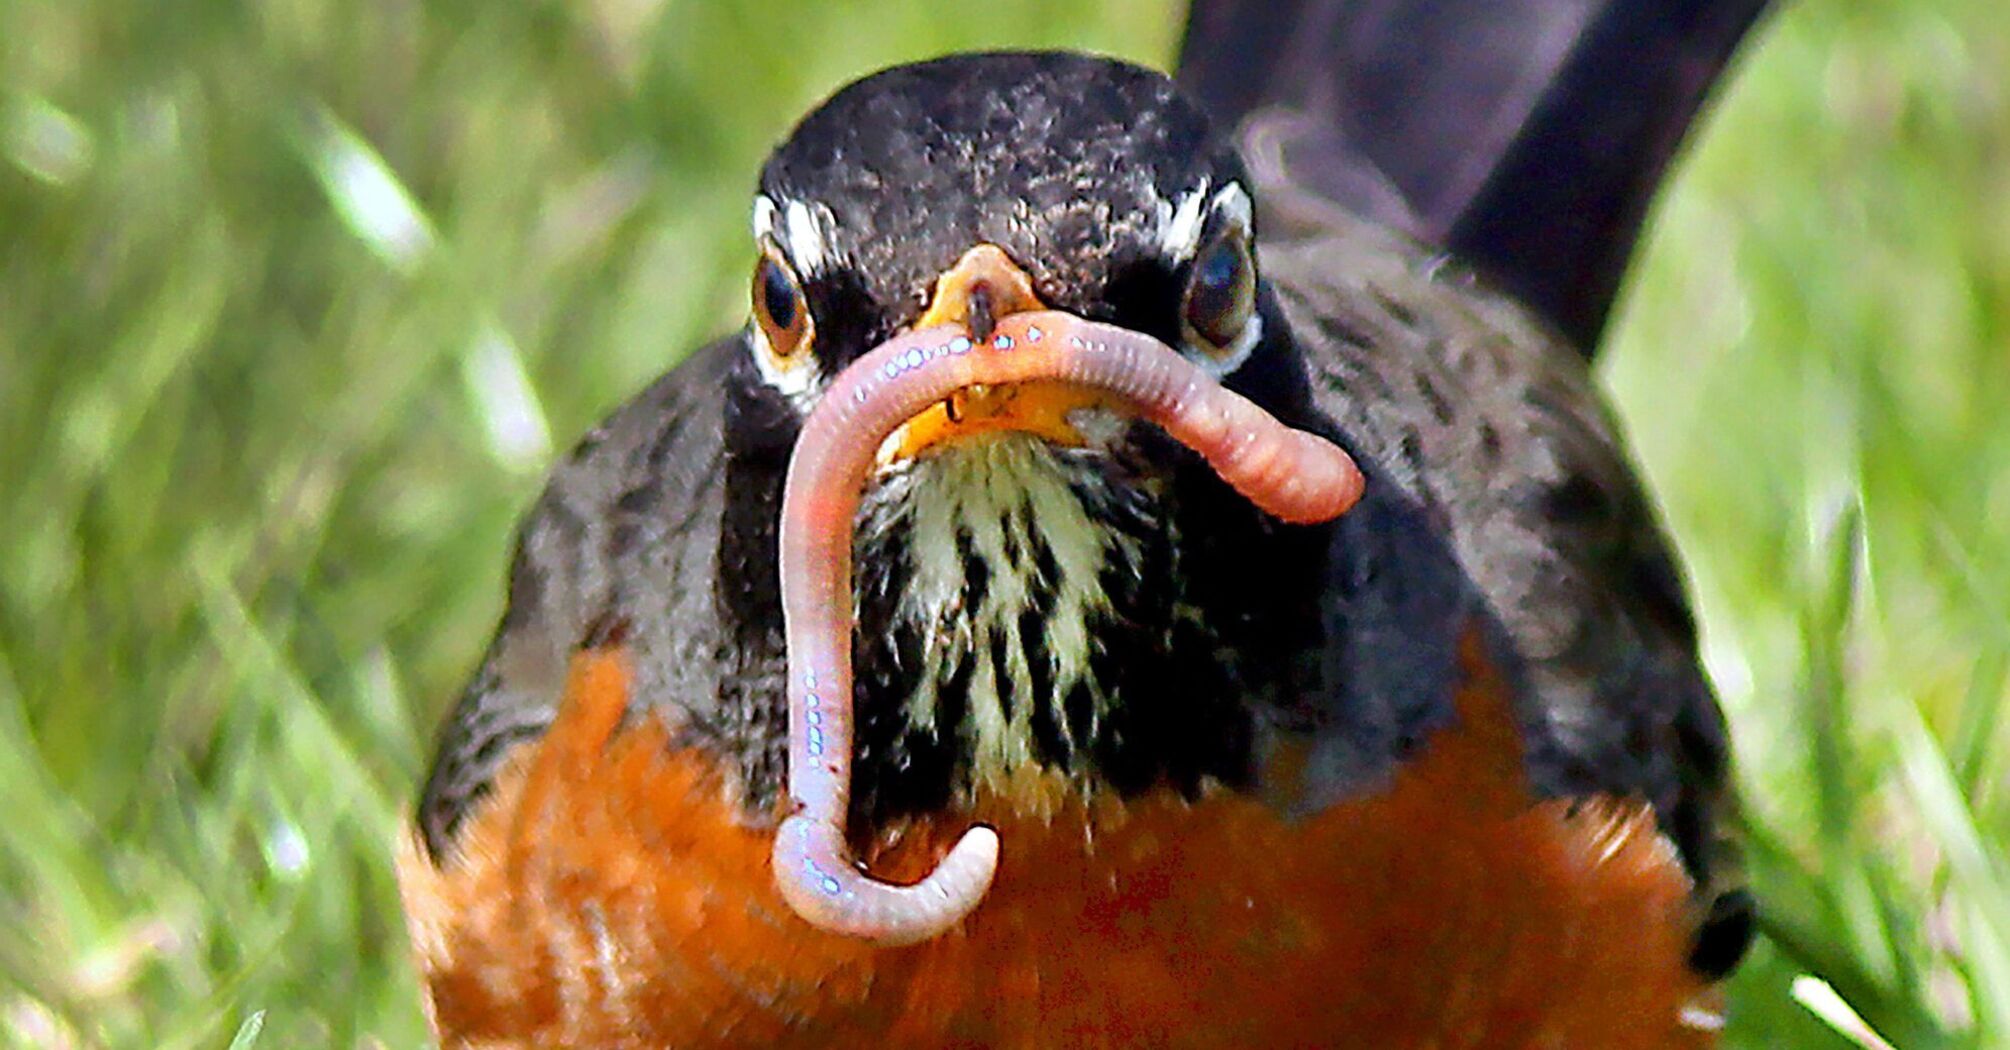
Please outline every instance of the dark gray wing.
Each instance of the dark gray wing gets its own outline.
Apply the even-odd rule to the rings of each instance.
[[[711,698],[717,691],[718,618],[714,606],[724,463],[722,434],[727,372],[745,352],[740,338],[719,340],[694,354],[590,432],[557,470],[519,532],[504,618],[480,667],[445,723],[419,810],[420,830],[436,860],[447,853],[458,822],[484,793],[515,746],[541,735],[554,717],[570,655],[597,623],[616,610],[634,627],[639,695]]]
[[[1649,204],[1668,163],[1700,105],[1767,0],[1194,0],[1181,59],[1180,84],[1225,124],[1241,123],[1246,156],[1269,177],[1452,251],[1531,306],[1583,350],[1594,347]]]
[[[1725,722],[1699,663],[1695,631],[1675,563],[1579,354],[1514,300],[1488,289],[1441,255],[1328,205],[1310,211],[1277,207],[1267,213],[1262,259],[1282,319],[1303,356],[1314,404],[1362,461],[1371,481],[1363,505],[1337,523],[1332,555],[1326,679],[1335,731],[1316,747],[1311,772],[1324,775],[1338,797],[1355,778],[1364,736],[1357,722],[1369,711],[1401,741],[1417,738],[1447,716],[1459,636],[1478,623],[1513,681],[1532,781],[1552,796],[1622,795],[1650,800],[1705,892],[1715,897],[1737,873],[1717,836],[1728,792]]]

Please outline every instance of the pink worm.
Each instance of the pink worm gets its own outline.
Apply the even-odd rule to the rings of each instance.
[[[795,809],[779,829],[771,860],[780,894],[802,917],[817,927],[890,945],[913,944],[941,933],[976,908],[996,874],[1000,845],[995,830],[971,827],[931,874],[910,886],[871,879],[851,855],[845,837],[852,755],[852,530],[862,491],[882,441],[916,414],[965,387],[1044,380],[1079,384],[1111,393],[1200,455],[1234,488],[1268,513],[1291,523],[1316,523],[1339,516],[1358,499],[1364,481],[1347,453],[1324,439],[1286,426],[1157,340],[1137,332],[1052,311],[1012,314],[1000,321],[990,340],[978,344],[953,325],[900,335],[865,354],[836,377],[807,419],[793,453],[781,511],[780,562],[789,677],[789,789]]]

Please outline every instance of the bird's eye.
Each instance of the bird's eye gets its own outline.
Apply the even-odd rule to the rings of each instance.
[[[1182,309],[1182,320],[1190,341],[1205,349],[1224,354],[1230,352],[1245,329],[1253,311],[1256,290],[1254,268],[1242,231],[1230,229],[1216,236],[1199,252],[1192,263]]]
[[[771,253],[763,253],[755,269],[752,290],[752,302],[755,319],[765,337],[768,348],[778,363],[791,364],[799,360],[812,341],[813,326],[800,284],[786,264]]]

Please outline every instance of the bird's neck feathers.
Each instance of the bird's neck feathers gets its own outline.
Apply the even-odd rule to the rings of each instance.
[[[1317,530],[1277,527],[1164,436],[1147,430],[1107,453],[1061,448],[1021,434],[991,434],[913,461],[870,484],[854,538],[856,747],[852,812],[861,832],[901,818],[1002,804],[1035,814],[1062,800],[1111,792],[1128,797],[1166,787],[1192,797],[1214,783],[1248,784],[1256,766],[1261,706],[1288,697],[1320,630],[1314,601],[1292,598],[1319,578]],[[727,469],[717,600],[730,634],[716,735],[740,757],[739,797],[753,812],[777,798],[784,769],[783,649],[774,544],[788,443],[741,419]]]
[[[1112,631],[1150,631],[1161,617],[1134,593],[1150,546],[1163,546],[1165,525],[1152,495],[1140,491],[1122,508],[1110,505],[1123,497],[1090,462],[1068,459],[1042,442],[1007,435],[914,462],[875,489],[857,543],[864,587],[859,599],[861,669],[871,721],[897,733],[896,745],[940,740],[956,749],[976,790],[1005,792],[1030,765],[1069,767],[1094,750],[1114,697],[1096,655]]]
[[[1128,794],[1167,784],[1191,794],[1213,780],[1242,781],[1249,771],[1252,732],[1246,694],[1257,676],[1222,632],[1221,610],[1193,604],[1193,567],[1183,563],[1182,513],[1175,480],[1136,470],[1122,457],[1056,447],[1024,435],[997,435],[914,461],[869,491],[856,540],[856,700],[860,727],[855,812],[870,822],[989,799],[1038,813],[1067,798],[1111,790]]]

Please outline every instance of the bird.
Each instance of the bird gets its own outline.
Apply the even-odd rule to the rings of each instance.
[[[585,436],[525,520],[496,637],[445,726],[398,872],[427,1013],[443,1046],[1050,1045],[1711,1046],[1723,1021],[1717,988],[1752,938],[1754,906],[1736,871],[1726,725],[1703,672],[1679,570],[1587,369],[1596,336],[1662,164],[1760,4],[1699,4],[1687,20],[1635,3],[1522,6],[1572,14],[1529,23],[1545,47],[1491,49],[1523,73],[1514,97],[1403,120],[1372,105],[1398,87],[1444,103],[1460,81],[1512,82],[1410,51],[1476,25],[1475,4],[1237,4],[1197,4],[1179,79],[1113,58],[1065,52],[964,53],[893,67],[845,85],[802,119],[763,165],[752,205],[748,324],[696,352]],[[1036,354],[1121,357],[1236,421],[1207,443],[1144,393],[1042,364]],[[1570,135],[1587,110],[1627,111],[1587,69],[1616,69],[1661,102],[1651,117]],[[1420,161],[1417,143],[1482,154],[1460,174]],[[1611,40],[1658,41],[1659,64],[1616,57]],[[838,683],[800,671],[815,630]],[[914,401],[865,430],[856,422],[897,392]],[[1308,487],[1325,495],[1316,512],[1289,509]],[[1580,221],[1530,226],[1544,208]]]

